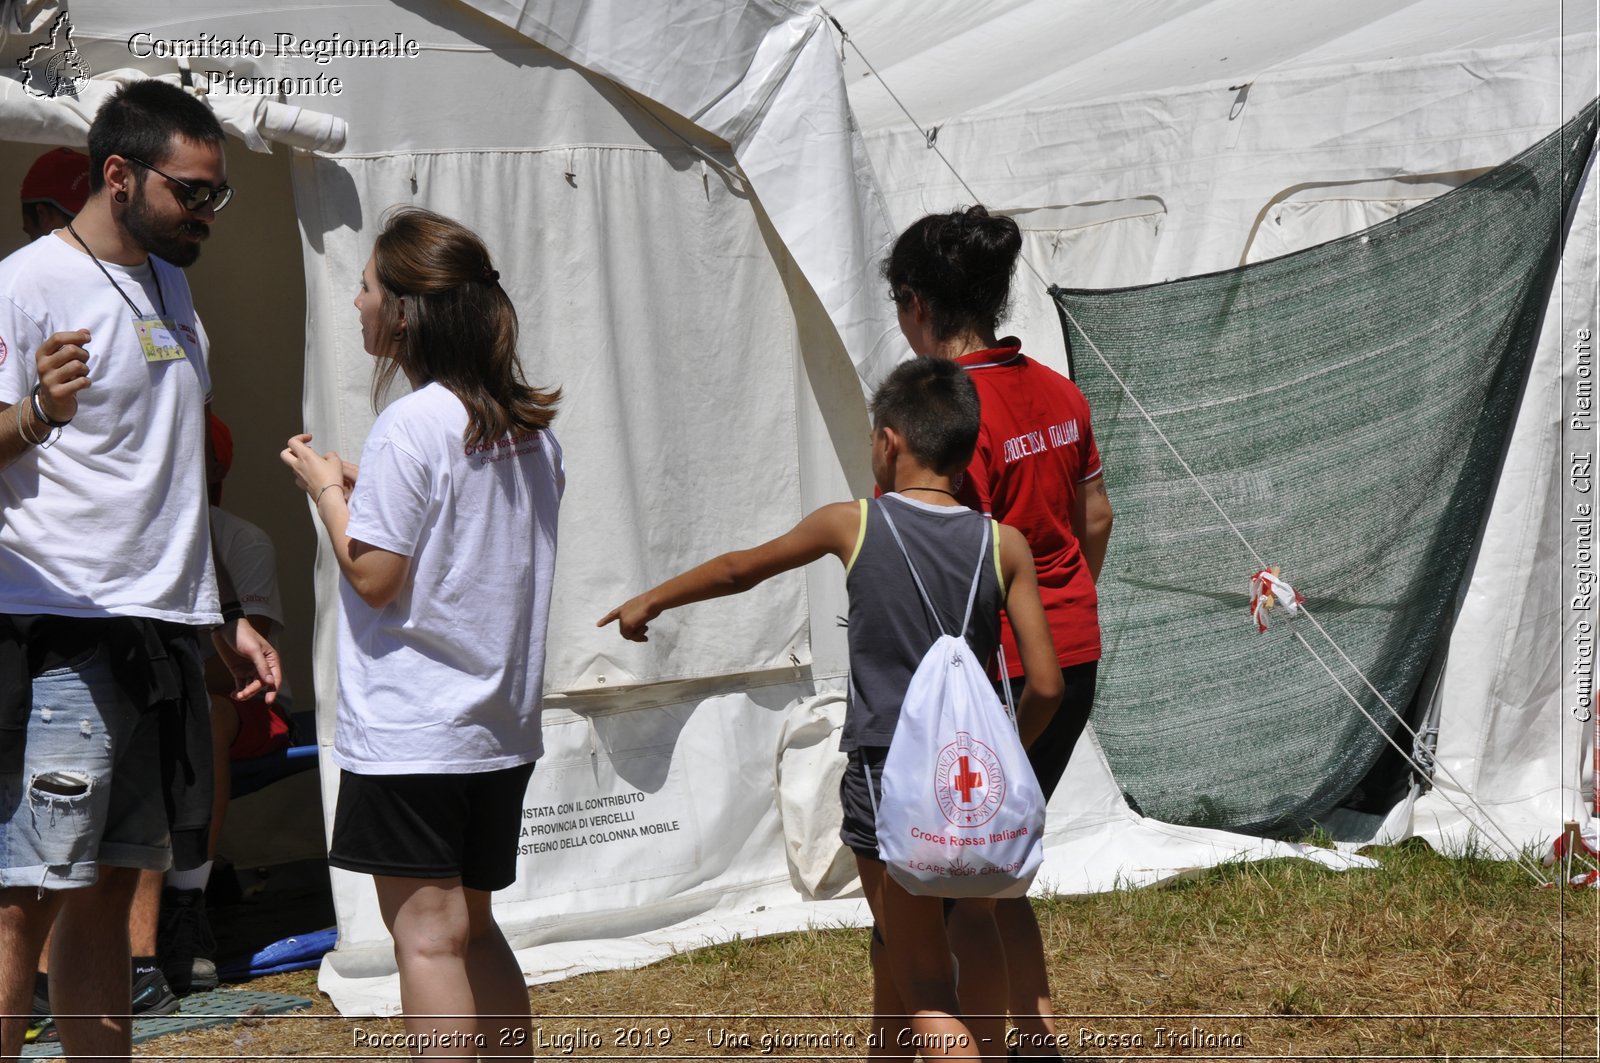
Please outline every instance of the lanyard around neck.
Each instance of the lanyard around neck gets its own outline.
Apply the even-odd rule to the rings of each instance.
[[[69,221],[67,229],[113,286],[137,318],[143,316],[135,304],[77,232]],[[157,297],[162,314],[166,314],[164,295],[159,280],[159,275],[153,263],[150,263],[151,276],[155,285]]]

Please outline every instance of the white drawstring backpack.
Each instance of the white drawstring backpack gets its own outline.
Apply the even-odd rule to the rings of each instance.
[[[991,562],[992,521],[987,521],[961,627],[956,634],[945,633],[929,594],[885,505],[877,503],[941,634],[923,657],[908,687],[882,772],[881,795],[874,795],[869,771],[867,782],[875,813],[879,853],[890,875],[911,894],[947,897],[1013,897],[1025,895],[1041,861],[1046,802],[1018,735],[1014,710],[1002,704],[965,638],[984,565]]]

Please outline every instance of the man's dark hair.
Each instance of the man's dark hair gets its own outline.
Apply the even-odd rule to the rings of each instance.
[[[147,79],[128,84],[102,106],[91,126],[88,139],[91,193],[98,192],[104,185],[104,162],[113,155],[138,159],[159,168],[169,155],[174,136],[200,143],[222,143],[224,134],[220,123],[207,105],[174,85],[157,80]],[[142,168],[138,168],[141,183],[145,176]]]
[[[976,389],[964,370],[953,361],[917,356],[899,365],[874,392],[869,404],[874,430],[890,426],[900,435],[913,457],[922,465],[941,475],[954,475],[968,467],[976,446],[980,424],[980,406]]]

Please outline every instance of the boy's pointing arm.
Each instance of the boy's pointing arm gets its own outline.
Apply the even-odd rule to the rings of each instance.
[[[831,553],[847,562],[855,547],[860,525],[860,509],[857,503],[835,503],[817,509],[784,534],[756,547],[723,554],[668,580],[611,610],[596,623],[599,628],[617,620],[622,637],[636,642],[647,642],[648,624],[665,610],[712,598],[741,593],[778,574],[798,568]]]

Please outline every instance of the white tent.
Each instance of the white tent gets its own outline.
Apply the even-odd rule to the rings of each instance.
[[[1019,219],[1029,260],[1051,282],[1086,287],[1134,284],[1223,268],[1350,232],[1497,163],[1549,132],[1596,93],[1596,14],[1584,5],[1353,1],[1325,11],[1261,0],[963,3],[841,0],[828,10],[785,0],[601,4],[376,0],[272,12],[240,2],[73,0],[72,40],[88,72],[125,70],[208,83],[235,131],[297,148],[286,155],[229,154],[239,196],[192,278],[215,345],[218,407],[240,436],[235,508],[274,533],[301,639],[311,629],[309,520],[274,465],[281,440],[302,425],[353,459],[372,420],[368,367],[349,300],[383,209],[412,201],[459,217],[485,236],[522,315],[525,360],[535,381],[562,385],[569,474],[547,684],[547,752],[529,789],[521,879],[496,909],[532,980],[646,960],[714,937],[863,919],[852,888],[827,790],[845,675],[843,580],[825,565],[663,620],[642,648],[592,626],[621,597],[714,552],[774,535],[815,505],[868,491],[862,391],[903,353],[875,267],[894,231],[920,214],[978,199]],[[1482,805],[1517,843],[1537,843],[1584,804],[1566,647],[1584,615],[1566,607],[1563,525],[1563,349],[1579,325],[1595,323],[1595,194],[1591,177],[1442,685],[1439,757],[1467,793],[1444,786],[1366,827],[1371,837],[1461,837]],[[1296,846],[1142,820],[1127,808],[1094,745],[1086,743],[1055,802],[1042,885],[1075,892],[1154,882],[1224,859],[1299,852]],[[367,880],[334,872],[341,938],[321,981],[346,1013],[394,1010],[393,963]],[[82,108],[0,81],[0,188],[20,178],[37,144],[82,142]],[[1061,362],[1060,332],[1039,285],[1023,272],[1012,326],[1044,360]],[[317,640],[289,650],[330,691],[334,568],[316,562]],[[44,38],[60,6],[47,0],[6,0],[4,62]],[[922,123],[969,193],[889,94]],[[263,94],[301,112],[260,109]]]

